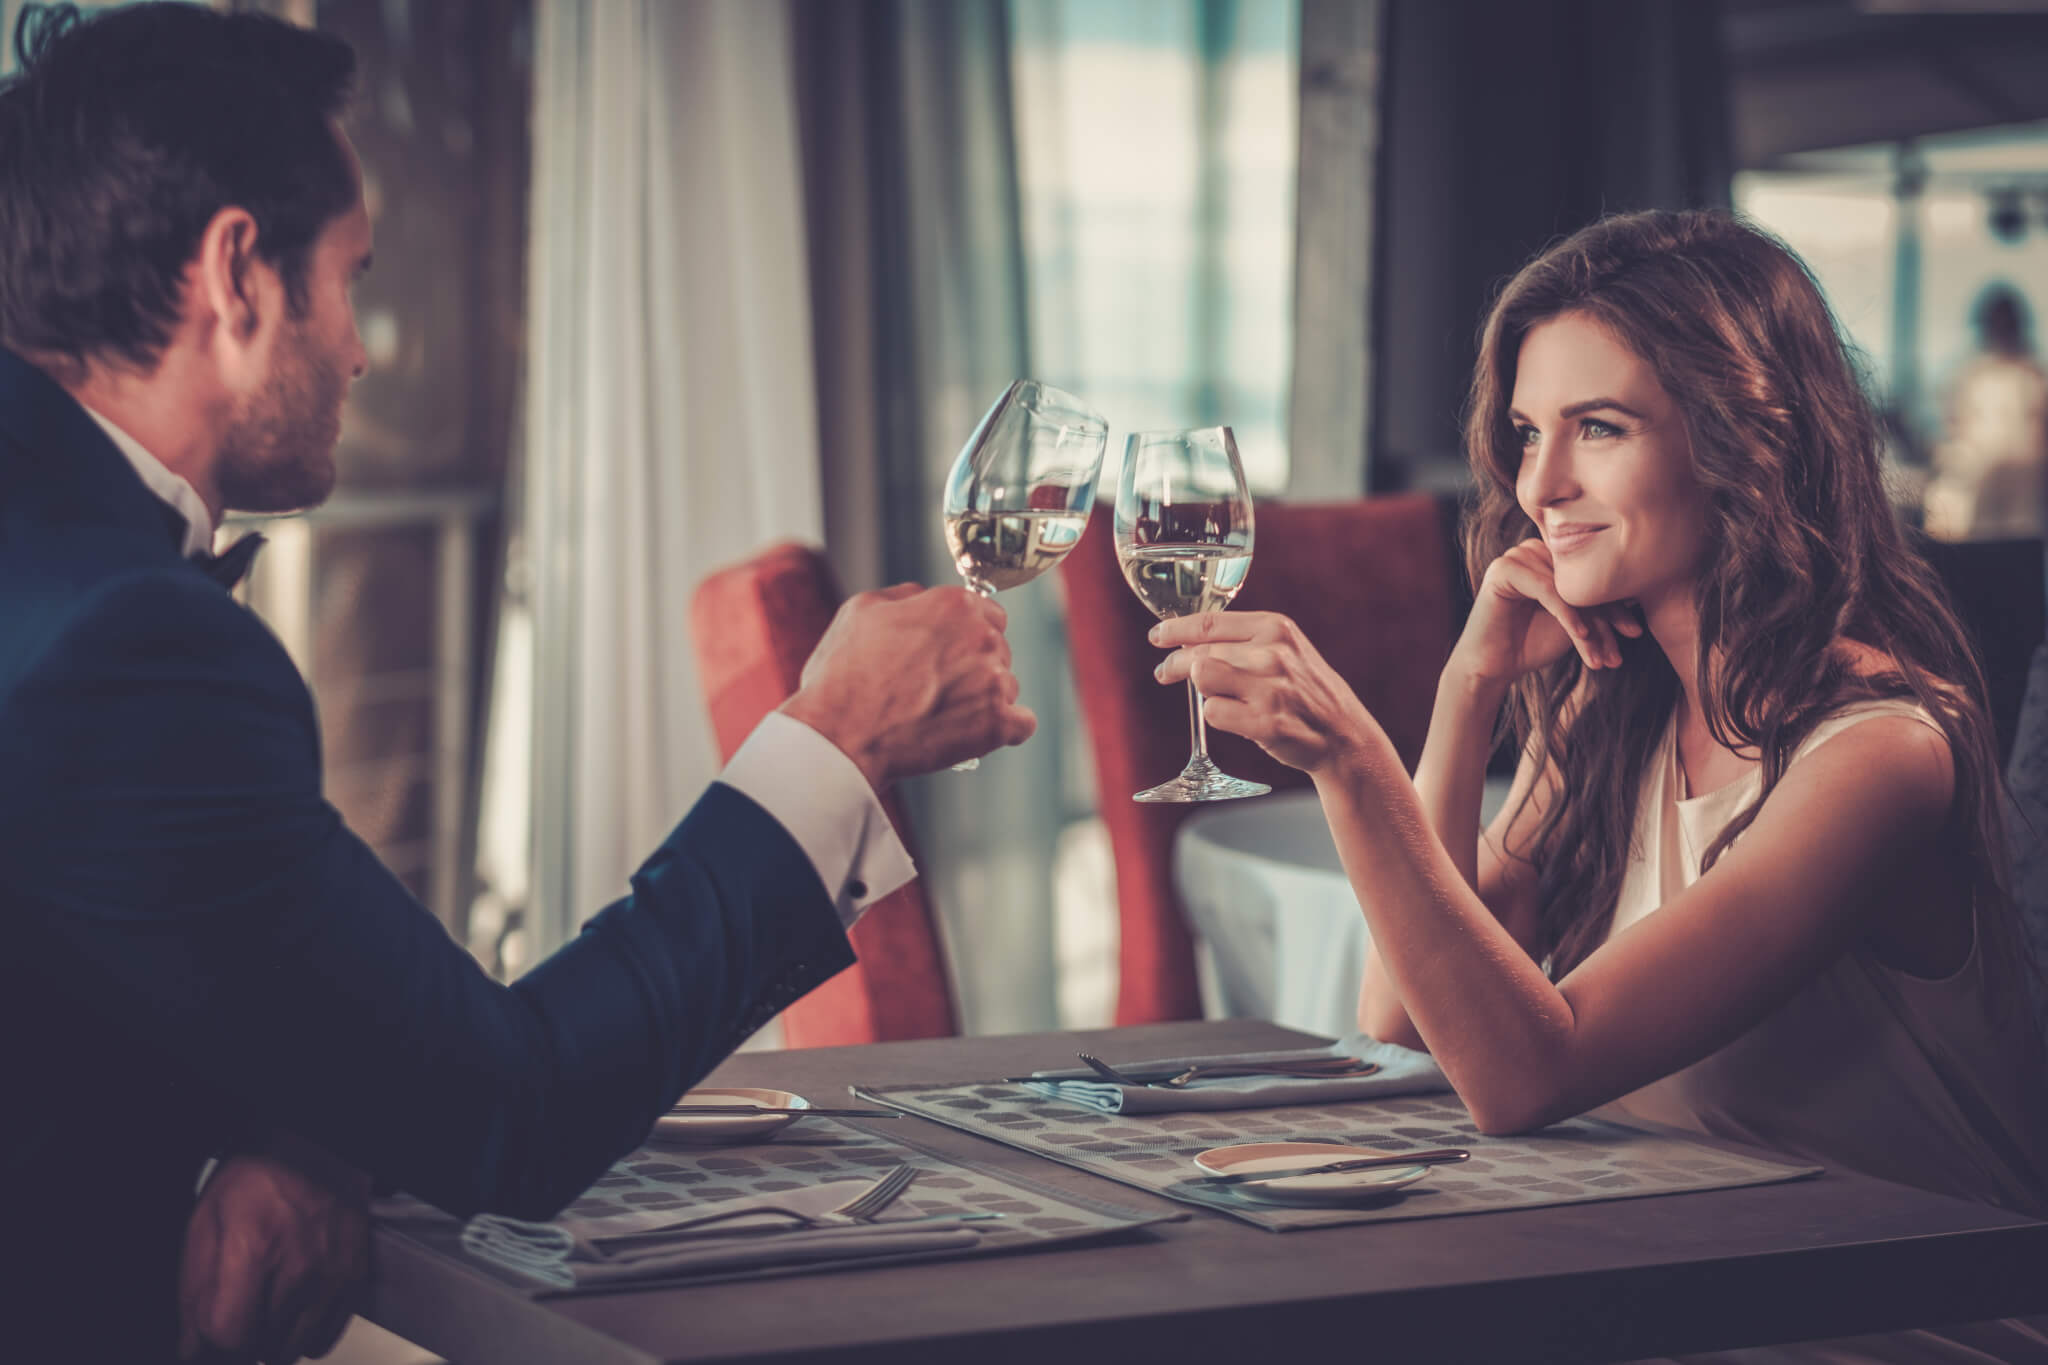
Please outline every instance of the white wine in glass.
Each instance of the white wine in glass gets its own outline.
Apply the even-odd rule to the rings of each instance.
[[[1024,584],[1057,564],[1078,543],[1086,527],[1107,437],[1107,422],[1071,394],[1037,381],[1022,380],[1011,383],[972,432],[948,475],[942,510],[946,540],[956,568],[970,589],[985,597]],[[953,765],[962,771],[978,767],[978,759]]]
[[[1018,512],[963,511],[946,515],[945,524],[946,539],[957,569],[972,588],[986,596],[1021,585],[1056,565],[1078,542],[1086,527],[1088,512],[1031,510]]]
[[[1253,547],[1252,504],[1231,429],[1216,427],[1189,431],[1133,433],[1128,441],[1115,504],[1115,541],[1119,564],[1132,591],[1155,615],[1165,619],[1224,609],[1235,597],[1249,573]],[[1221,773],[1208,755],[1201,697],[1191,678],[1188,683],[1192,754],[1179,776],[1133,796],[1141,803],[1192,803],[1260,795],[1272,790],[1266,785]]]
[[[1147,608],[1162,619],[1222,610],[1232,602],[1248,573],[1252,556],[1227,547],[1168,545],[1135,546],[1120,554],[1120,563],[1128,584]]]

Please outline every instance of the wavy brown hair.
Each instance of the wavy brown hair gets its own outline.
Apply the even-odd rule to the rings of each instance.
[[[1705,502],[1709,557],[1693,589],[1699,620],[1697,693],[1716,742],[1760,756],[1763,788],[1704,855],[1708,867],[1751,822],[1816,724],[1848,701],[1888,697],[1916,698],[1940,724],[1951,749],[1956,791],[1942,836],[1969,878],[1987,962],[2008,982],[2028,960],[2008,893],[2000,777],[1980,666],[1936,575],[1911,545],[1888,500],[1880,465],[1880,426],[1829,308],[1800,259],[1775,238],[1725,211],[1649,212],[1606,218],[1546,250],[1506,284],[1484,324],[1465,427],[1478,493],[1463,538],[1473,583],[1500,553],[1537,532],[1514,497],[1521,444],[1508,417],[1521,341],[1536,324],[1571,312],[1595,320],[1651,366],[1683,417]],[[1537,762],[1556,761],[1565,798],[1549,802],[1523,855],[1536,865],[1540,925],[1553,976],[1561,977],[1605,940],[1627,865],[1642,776],[1681,694],[1676,673],[1648,635],[1622,640],[1623,668],[1584,671],[1575,652],[1520,683],[1512,725]],[[1897,664],[1878,675],[1858,675],[1837,643],[1845,639],[1869,646]]]

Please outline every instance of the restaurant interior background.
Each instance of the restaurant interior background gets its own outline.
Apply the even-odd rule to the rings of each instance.
[[[1077,391],[1110,419],[1110,467],[1128,430],[1230,423],[1256,495],[1312,499],[1464,484],[1456,418],[1488,293],[1532,251],[1608,209],[1731,203],[1782,235],[1813,265],[1887,408],[1905,513],[1944,434],[1946,393],[1977,345],[1972,310],[2000,282],[2038,309],[2048,294],[2048,3],[1923,0],[389,0],[241,0],[346,37],[362,61],[354,126],[377,236],[377,266],[357,295],[371,367],[346,412],[337,496],[314,514],[275,522],[249,591],[316,687],[334,803],[491,971],[516,976],[610,898],[717,768],[687,632],[690,592],[706,572],[789,536],[824,545],[845,589],[952,578],[937,515],[940,479],[984,406],[1025,374]],[[1029,745],[913,785],[910,805],[969,1033],[1106,1023],[1115,993],[1115,879],[1067,664],[1057,575],[1005,594],[1019,674],[1042,729]]]
[[[1949,387],[1977,347],[1972,310],[2000,283],[2038,312],[2048,296],[2048,3],[1827,0],[240,0],[346,37],[362,61],[354,126],[376,230],[376,267],[356,296],[372,370],[349,400],[335,499],[307,516],[273,522],[249,592],[315,685],[333,801],[490,971],[516,976],[612,897],[717,768],[688,635],[690,593],[706,572],[789,536],[824,545],[845,589],[952,578],[938,519],[940,480],[977,417],[1012,377],[1032,376],[1078,392],[1111,421],[1109,465],[1131,429],[1232,424],[1256,495],[1308,499],[1463,485],[1456,421],[1488,292],[1535,250],[1607,210],[1722,203],[1748,211],[1806,255],[1889,412],[1904,515],[1944,439]],[[1115,992],[1115,879],[1069,673],[1056,574],[1005,595],[1018,674],[1042,727],[1030,744],[912,785],[911,808],[969,1033],[1107,1023]]]

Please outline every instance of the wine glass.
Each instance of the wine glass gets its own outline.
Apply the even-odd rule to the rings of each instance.
[[[1249,572],[1253,546],[1253,510],[1233,434],[1227,426],[1194,430],[1137,432],[1129,437],[1116,495],[1114,525],[1116,554],[1127,582],[1141,601],[1162,619],[1224,609],[1236,595]],[[1192,754],[1184,770],[1174,779],[1133,795],[1140,803],[1190,803],[1262,795],[1271,787],[1222,773],[1208,756],[1201,696],[1190,677],[1188,684]]]
[[[956,567],[971,590],[985,597],[1029,581],[1057,564],[1078,542],[1086,528],[1107,436],[1107,422],[1071,394],[1035,380],[1013,381],[974,429],[949,473],[943,499],[944,532]],[[977,758],[954,765],[961,772],[980,766]]]

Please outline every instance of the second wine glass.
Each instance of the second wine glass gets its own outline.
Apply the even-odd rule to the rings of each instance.
[[[1019,380],[1009,386],[975,428],[949,472],[942,508],[947,545],[967,586],[984,597],[1023,584],[1056,565],[1078,543],[1086,527],[1107,437],[1107,422],[1071,394],[1037,381]],[[978,767],[978,759],[954,765],[960,772]]]
[[[1119,564],[1134,593],[1156,615],[1164,619],[1224,609],[1230,604],[1248,576],[1253,550],[1253,506],[1230,427],[1214,427],[1196,430],[1139,432],[1129,436],[1115,503],[1115,544]],[[1190,677],[1188,684],[1192,753],[1184,770],[1174,779],[1133,795],[1140,803],[1192,803],[1261,795],[1272,790],[1267,784],[1231,777],[1217,768],[1207,751],[1201,696]]]

